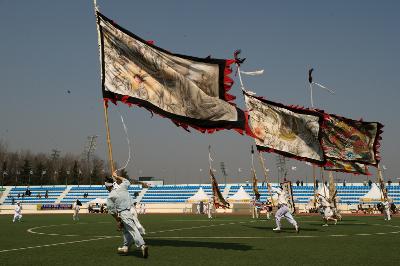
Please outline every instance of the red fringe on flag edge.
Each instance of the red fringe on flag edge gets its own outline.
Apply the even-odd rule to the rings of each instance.
[[[103,98],[104,101],[106,105],[107,108],[108,106],[108,102],[111,101],[114,105],[118,105],[118,101],[122,102],[130,107],[134,106],[134,105],[139,107],[144,108],[151,113],[151,114],[153,118],[154,113],[163,118],[166,118],[172,121],[177,127],[181,127],[186,131],[190,133],[191,132],[189,128],[195,129],[196,130],[204,134],[205,133],[210,134],[223,130],[228,130],[232,129],[236,131],[238,133],[242,135],[244,135],[245,134],[254,138],[255,136],[251,130],[248,124],[248,115],[246,111],[244,115],[245,117],[245,128],[244,130],[239,128],[230,127],[212,128],[204,128],[192,125],[187,124],[180,121],[175,120],[169,117],[167,117],[152,110],[138,103],[134,103],[128,102],[129,96],[126,95],[121,97],[121,99],[118,99],[118,97],[112,98]]]
[[[224,83],[224,92],[225,90],[224,98],[227,102],[235,106],[237,105],[233,102],[236,98],[236,96],[229,94],[228,91],[230,91],[234,83],[234,81],[230,76],[230,75],[232,72],[232,70],[231,65],[237,61],[234,59],[227,59],[226,61],[225,59],[224,78],[223,77]]]

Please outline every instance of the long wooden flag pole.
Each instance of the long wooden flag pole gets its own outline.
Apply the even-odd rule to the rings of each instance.
[[[316,207],[316,200],[317,202],[316,195],[316,175],[315,171],[316,173],[315,165],[313,165],[313,174],[314,190],[314,207]]]
[[[114,174],[115,169],[113,159],[110,132],[108,120],[108,115],[107,102],[103,100],[104,116],[106,129],[107,137],[108,152],[109,158],[109,166],[112,174]],[[98,36],[98,44],[100,66],[102,65],[101,41],[100,36],[100,31],[97,19],[97,14],[98,8],[96,0],[93,0],[94,10],[96,19],[96,23]],[[101,82],[102,81],[103,83],[103,77],[102,68],[100,67]]]
[[[325,195],[323,196],[327,198],[327,192],[326,194],[327,190],[326,192],[325,178],[324,174],[323,170],[324,171],[322,167],[320,169],[321,173],[320,171],[321,175],[322,183],[324,189],[324,193]]]
[[[271,203],[273,206],[275,205],[273,199],[271,189],[269,185],[268,186],[269,182],[268,177],[268,173],[266,169],[264,160],[260,151],[258,151],[259,159],[262,166],[265,180],[266,185],[267,183],[268,190],[269,196],[270,194]]]
[[[105,123],[107,135],[107,143],[108,147],[109,163],[110,169],[112,174],[114,174],[115,169],[113,160],[113,156],[112,149],[110,133],[108,119],[108,115],[107,104],[105,100],[103,103],[104,113]]]
[[[383,178],[382,171],[380,167],[380,164],[378,164],[378,182],[380,185],[380,187],[382,192],[383,198],[381,199],[386,201],[388,196],[386,190],[385,191],[385,186]]]

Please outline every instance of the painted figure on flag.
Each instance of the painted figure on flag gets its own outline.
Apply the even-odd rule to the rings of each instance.
[[[235,97],[226,93],[233,84],[232,79],[228,76],[231,72],[230,66],[235,60],[227,60],[207,58],[198,58],[170,53],[149,43],[120,27],[101,14],[97,12],[101,38],[103,79],[103,98],[122,101],[131,104],[137,104],[168,118],[174,121],[200,128],[231,128],[244,129],[244,113],[229,102]]]
[[[344,161],[355,162],[366,164],[376,165],[379,161],[379,156],[378,152],[380,136],[383,126],[377,122],[366,122],[354,120],[328,114],[324,114],[324,120],[322,128],[322,137],[321,141],[326,157]]]

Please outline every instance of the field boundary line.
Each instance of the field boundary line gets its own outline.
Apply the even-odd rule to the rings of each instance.
[[[25,247],[19,248],[8,249],[4,250],[0,250],[0,253],[4,253],[6,252],[24,250],[33,249],[45,247],[51,247],[55,246],[71,244],[78,243],[94,241],[107,239],[112,238],[114,237],[112,236],[108,236],[106,237],[96,238],[81,240],[72,241],[55,243],[51,244],[46,244],[42,245]]]

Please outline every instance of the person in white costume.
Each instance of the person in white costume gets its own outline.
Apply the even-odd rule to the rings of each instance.
[[[133,203],[130,210],[133,216],[133,219],[141,235],[146,235],[144,227],[142,226],[138,218],[138,214],[136,208],[136,206],[137,202],[132,199]]]
[[[16,207],[15,205],[14,214],[13,221],[14,223],[17,219],[18,221],[19,222],[20,222],[22,218],[22,207],[20,202],[18,200]]]
[[[334,221],[334,225],[335,224],[337,223],[337,219],[334,218],[334,213],[331,207],[331,205],[329,201],[322,195],[318,193],[317,194],[317,198],[320,209],[321,207],[321,212],[324,222],[323,226],[328,226],[328,221]]]
[[[110,192],[107,201],[107,210],[114,218],[116,220],[118,229],[122,230],[123,234],[123,246],[118,248],[118,253],[123,254],[127,254],[132,244],[136,244],[134,245],[141,250],[143,258],[148,258],[148,248],[143,239],[138,229],[133,216],[131,212],[132,203],[132,199],[128,191],[130,181],[122,177],[114,175],[116,182],[113,182],[113,178],[106,178],[105,185],[106,189]]]
[[[79,213],[81,204],[79,200],[78,199],[74,202],[73,207],[73,212],[74,210],[73,216],[73,220],[75,221],[79,221]]]
[[[278,209],[275,215],[276,224],[276,228],[273,229],[273,231],[280,232],[281,230],[281,220],[283,217],[287,219],[287,221],[293,225],[297,233],[299,233],[300,229],[297,223],[294,219],[288,207],[288,201],[286,192],[282,189],[272,187],[269,183],[268,186],[271,192],[274,193],[278,194]]]
[[[267,220],[270,220],[270,216],[272,212],[272,204],[268,199],[265,204],[264,208],[266,211]]]
[[[382,203],[384,208],[384,212],[385,220],[389,221],[391,220],[390,205],[389,201],[386,198]]]
[[[213,203],[210,201],[209,200],[206,206],[207,206],[207,214],[209,219],[213,218],[212,217],[212,213]]]

